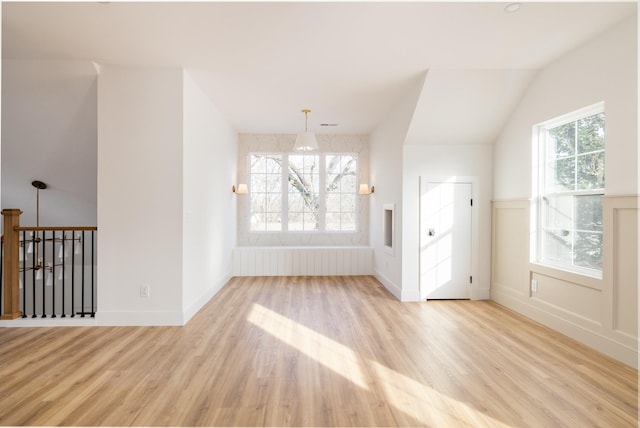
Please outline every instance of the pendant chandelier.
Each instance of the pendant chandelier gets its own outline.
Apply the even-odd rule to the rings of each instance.
[[[308,131],[307,127],[308,123],[308,114],[312,111],[308,109],[303,109],[302,111],[305,115],[305,128],[304,132],[298,133],[296,139],[294,146],[294,151],[300,151],[302,152],[318,150],[319,148],[317,142],[316,137],[313,133]]]
[[[73,253],[79,255],[82,251],[82,238],[80,234],[71,232],[69,233],[62,232],[47,237],[39,222],[39,194],[40,190],[44,190],[48,188],[44,182],[36,180],[31,183],[36,189],[36,226],[33,231],[29,232],[28,236],[23,232],[19,242],[20,247],[19,254],[20,272],[35,271],[34,280],[42,280],[44,270],[47,273],[46,282],[47,287],[53,285],[53,281],[52,274],[55,267],[64,267],[64,262],[65,257],[69,257],[70,247],[74,246]],[[59,245],[57,257],[58,263],[51,262],[43,263],[44,244],[48,242]],[[20,288],[22,288],[23,276],[20,274]],[[28,259],[32,259],[31,266],[26,263]],[[63,275],[61,268],[58,275]]]

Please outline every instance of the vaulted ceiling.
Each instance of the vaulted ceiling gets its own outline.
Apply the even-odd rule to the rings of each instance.
[[[3,3],[2,8],[2,59],[42,59],[85,60],[110,64],[186,68],[238,132],[291,133],[299,131],[303,125],[302,107],[312,109],[309,126],[318,133],[369,134],[403,96],[427,73],[423,91],[408,138],[416,143],[492,143],[507,116],[538,69],[636,12],[635,3],[524,3],[516,13],[505,13],[506,3],[451,3],[441,2],[381,3],[294,3],[218,3],[208,2],[186,3],[155,2],[143,3],[98,2],[94,3]],[[338,124],[327,128],[321,124]]]

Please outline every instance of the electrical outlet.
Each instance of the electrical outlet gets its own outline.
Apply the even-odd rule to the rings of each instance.
[[[144,284],[140,286],[140,297],[143,298],[148,298],[150,295],[150,286],[148,285]]]
[[[538,284],[536,279],[532,279],[531,282],[531,291],[532,293],[536,293],[538,290]]]

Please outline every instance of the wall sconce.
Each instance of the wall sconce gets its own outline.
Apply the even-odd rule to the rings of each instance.
[[[238,185],[237,189],[235,185],[232,186],[232,192],[238,194],[247,194],[248,192],[247,184],[238,184]]]
[[[372,185],[370,189],[369,190],[369,185],[366,183],[362,183],[364,184],[360,184],[359,190],[359,194],[362,195],[368,195],[374,193],[375,189],[376,188]]]

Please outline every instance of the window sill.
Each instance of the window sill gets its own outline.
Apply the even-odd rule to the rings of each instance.
[[[543,275],[587,287],[592,289],[601,291],[603,288],[603,281],[601,277],[592,276],[585,273],[585,274],[564,270],[560,268],[533,262],[529,262],[529,268],[531,272]]]

